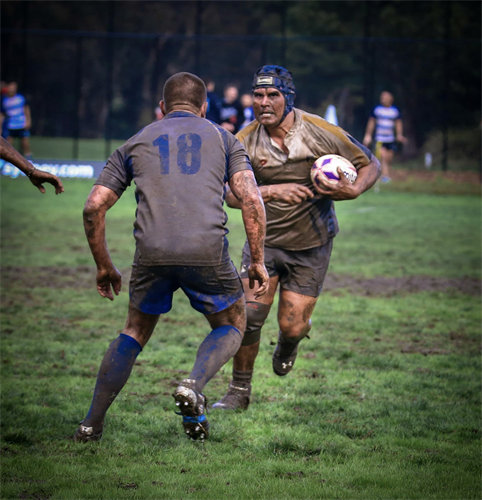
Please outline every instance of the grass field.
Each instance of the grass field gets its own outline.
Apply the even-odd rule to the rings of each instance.
[[[95,292],[93,263],[83,233],[81,211],[92,181],[66,180],[64,195],[40,195],[25,179],[1,179],[2,237],[1,426],[1,499],[481,499],[481,309],[480,305],[481,209],[480,197],[382,191],[368,193],[353,202],[336,203],[341,230],[336,239],[326,287],[315,310],[311,339],[303,342],[295,369],[288,377],[278,378],[271,370],[272,343],[278,335],[274,308],[265,327],[255,375],[253,401],[248,412],[211,412],[212,437],[202,445],[185,439],[170,393],[190,370],[199,344],[208,331],[206,320],[192,310],[182,294],[176,294],[172,313],[162,317],[150,343],[140,355],[129,382],[108,413],[103,441],[86,445],[73,443],[72,435],[89,407],[99,363],[108,345],[122,329],[128,301],[127,280],[134,247],[132,228],[135,206],[131,189],[108,214],[108,240],[114,261],[126,278],[121,295],[112,303],[101,299]],[[239,211],[229,211],[231,257],[238,264],[244,238]],[[211,403],[222,397],[230,376],[230,363],[205,388]]]

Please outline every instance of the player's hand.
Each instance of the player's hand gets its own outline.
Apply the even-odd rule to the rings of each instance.
[[[115,300],[111,289],[117,296],[121,290],[122,281],[122,277],[119,271],[113,266],[109,269],[98,269],[96,278],[97,284],[97,291],[102,297],[107,298],[112,301]]]
[[[249,287],[252,290],[255,286],[255,282],[258,281],[258,289],[254,293],[256,299],[263,295],[268,291],[269,283],[269,276],[265,266],[263,263],[259,264],[253,263],[248,267]]]
[[[372,141],[372,137],[369,135],[365,135],[363,140],[363,144],[364,146],[369,147]]]
[[[398,142],[399,142],[403,144],[407,143],[408,141],[408,139],[402,135],[400,135],[400,134],[396,136],[397,143]]]
[[[46,172],[36,169],[29,178],[32,184],[38,188],[41,193],[45,193],[45,187],[41,184],[46,182],[52,184],[55,189],[55,193],[59,194],[65,191],[62,183],[60,179],[56,176]]]
[[[296,205],[314,196],[313,192],[307,187],[303,185],[295,183],[287,183],[283,184],[270,185],[268,188],[268,192],[270,199],[279,201],[283,201],[291,205]]]
[[[342,170],[338,167],[337,171],[340,178],[339,182],[335,184],[330,182],[325,176],[321,175],[317,177],[318,184],[314,186],[315,190],[322,195],[328,196],[335,201],[350,200],[357,198],[361,194],[354,183],[353,185],[345,176]]]

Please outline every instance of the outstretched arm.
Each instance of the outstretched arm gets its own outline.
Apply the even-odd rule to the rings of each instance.
[[[254,282],[257,281],[259,285],[258,289],[255,293],[256,298],[262,295],[268,290],[269,278],[267,271],[264,265],[264,245],[266,229],[266,218],[263,200],[256,183],[253,172],[249,170],[244,170],[234,174],[229,182],[231,193],[239,203],[247,236],[251,254],[251,263],[248,273],[250,281],[250,288],[254,288]]]
[[[14,149],[12,145],[2,137],[0,137],[0,158],[14,165],[28,177],[33,185],[37,187],[41,193],[45,193],[45,189],[42,184],[46,182],[52,184],[55,188],[56,195],[64,192],[64,188],[60,179],[56,176],[49,173],[39,170]]]
[[[120,273],[114,266],[109,253],[105,237],[105,217],[106,213],[117,201],[120,197],[109,188],[95,184],[85,204],[83,215],[85,233],[93,256],[97,267],[97,289],[99,294],[104,297],[114,301],[114,297],[111,289],[111,285],[116,296],[120,293],[122,281]]]

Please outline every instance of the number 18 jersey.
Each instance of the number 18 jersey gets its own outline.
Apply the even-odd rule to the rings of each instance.
[[[237,172],[251,169],[250,161],[242,145],[233,135],[209,121],[187,112],[171,112],[166,117],[144,128],[111,155],[96,183],[111,189],[120,197],[133,180],[136,185],[137,210],[134,225],[134,234],[136,241],[136,262],[147,266],[160,265],[189,265],[206,266],[220,264],[223,254],[223,249],[227,244],[227,216],[224,210],[225,184]]]

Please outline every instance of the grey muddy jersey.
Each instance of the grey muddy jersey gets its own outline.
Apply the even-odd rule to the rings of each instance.
[[[251,170],[250,161],[242,145],[233,135],[209,121],[187,112],[172,112],[162,119],[147,126],[112,154],[95,184],[111,188],[119,197],[134,179],[136,186],[137,211],[134,226],[134,234],[136,241],[136,261],[144,265],[215,265],[220,263],[223,253],[223,247],[227,245],[227,216],[224,210],[225,184],[234,174],[243,170]]]

